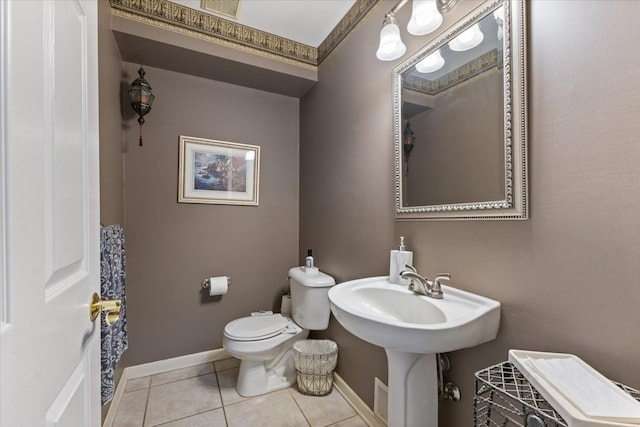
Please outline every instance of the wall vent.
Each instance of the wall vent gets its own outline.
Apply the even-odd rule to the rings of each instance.
[[[388,406],[388,388],[379,378],[375,377],[374,388],[374,406],[373,410],[375,415],[387,426]]]
[[[240,4],[240,0],[201,0],[201,8],[208,11],[218,14],[234,18],[237,18]]]

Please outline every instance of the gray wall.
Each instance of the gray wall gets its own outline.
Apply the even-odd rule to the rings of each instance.
[[[145,66],[146,76],[157,98],[143,128],[144,147],[138,147],[138,125],[133,117],[126,121],[126,173],[127,271],[129,349],[123,356],[124,365],[128,366],[222,347],[223,328],[227,322],[260,309],[272,309],[286,283],[287,270],[298,263],[299,147],[299,103],[297,99]],[[181,135],[251,144],[261,146],[260,183],[260,203],[259,207],[177,203],[179,139]],[[204,296],[200,288],[201,280],[212,275],[229,275],[232,280],[229,293],[221,298]],[[135,77],[138,64],[125,63],[125,81],[130,82]]]
[[[119,224],[124,224],[124,204],[123,161],[121,145],[122,139],[122,124],[120,104],[120,86],[122,63],[121,56],[111,30],[111,15],[109,1],[99,1],[98,5],[99,93],[99,118],[100,192],[100,221],[102,225]],[[115,370],[115,382],[119,382],[123,369],[121,363]],[[111,403],[102,407],[103,420]]]
[[[316,263],[320,269],[334,277],[338,283],[347,280],[362,277],[388,274],[389,252],[394,233],[393,226],[391,180],[393,175],[390,89],[391,79],[389,64],[369,60],[372,54],[374,59],[378,43],[374,32],[378,31],[385,7],[390,5],[376,6],[372,16],[360,23],[358,28],[320,66],[318,83],[301,101],[300,112],[301,128],[300,171],[300,255],[305,254],[308,247],[313,249]],[[371,406],[373,401],[373,377],[378,376],[386,382],[386,360],[383,349],[363,342],[344,330],[332,317],[327,331],[313,332],[312,337],[329,337],[337,342],[340,350],[337,371],[354,390]]]
[[[471,425],[474,371],[506,359],[509,348],[575,353],[609,377],[640,388],[640,226],[640,144],[636,143],[640,128],[640,47],[635,38],[640,11],[640,2],[618,1],[533,1],[529,3],[529,151],[531,218],[526,221],[474,221],[394,222],[392,207],[391,64],[375,60],[377,37],[384,14],[396,2],[387,0],[321,65],[318,85],[301,102],[301,198],[300,257],[308,246],[315,249],[320,267],[342,280],[387,273],[389,251],[403,234],[419,269],[427,275],[447,271],[453,275],[452,285],[494,298],[503,303],[501,327],[498,338],[491,343],[451,354],[453,380],[462,388],[463,401],[441,403],[441,426]],[[338,371],[365,401],[372,404],[374,375],[386,380],[385,353],[354,338],[333,321],[325,335],[336,339],[341,349]],[[404,36],[410,53],[430,38]],[[445,18],[445,26],[472,5],[461,1],[453,13]],[[398,20],[406,24],[409,11],[403,10]]]
[[[120,53],[111,29],[111,17],[109,1],[98,1],[98,10],[99,76],[100,177],[100,208],[101,223],[105,225],[116,224],[124,224],[124,184],[123,180],[122,125],[120,94],[122,67],[122,61]]]

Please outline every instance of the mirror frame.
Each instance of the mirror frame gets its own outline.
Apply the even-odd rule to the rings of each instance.
[[[528,218],[528,188],[526,59],[526,25],[524,0],[491,0],[472,11],[406,60],[393,68],[393,124],[395,168],[395,212],[397,220],[522,220]],[[504,63],[504,134],[505,198],[501,200],[485,201],[419,206],[404,206],[402,196],[403,182],[402,137],[402,118],[401,114],[402,96],[402,73],[408,70],[421,60],[488,15],[501,6],[505,8],[503,47]]]

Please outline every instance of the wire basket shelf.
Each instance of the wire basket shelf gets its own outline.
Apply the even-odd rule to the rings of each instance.
[[[474,427],[569,427],[563,419],[547,401],[543,398],[518,369],[509,362],[503,362],[477,372],[476,375],[474,405]],[[619,387],[640,402],[640,391],[619,383],[613,382]]]

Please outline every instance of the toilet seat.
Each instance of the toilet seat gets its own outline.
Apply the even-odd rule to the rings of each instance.
[[[252,316],[237,319],[232,321],[227,324],[224,329],[224,334],[227,338],[239,341],[254,341],[266,339],[279,335],[286,331],[291,331],[292,325],[291,319],[284,317],[280,314],[274,314],[270,315]]]

